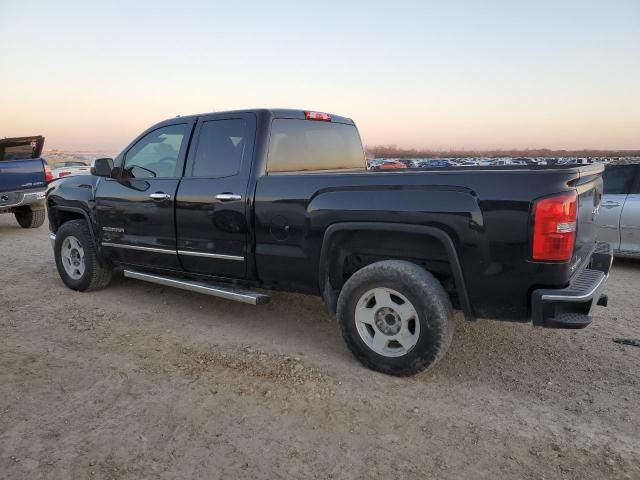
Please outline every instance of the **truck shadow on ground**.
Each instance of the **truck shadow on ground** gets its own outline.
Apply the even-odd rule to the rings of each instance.
[[[303,356],[308,361],[332,371],[339,376],[364,375],[382,376],[364,369],[352,356],[343,342],[337,321],[328,314],[320,298],[311,296],[274,292],[270,303],[263,306],[253,306],[118,277],[105,292],[122,302],[129,303],[132,309],[155,313],[151,316],[156,328],[173,329],[182,333],[182,341],[201,344],[224,342],[230,345],[250,345],[264,350]],[[547,330],[524,324],[486,320],[466,322],[460,313],[455,312],[456,331],[453,343],[447,355],[433,368],[414,377],[418,381],[478,382],[515,385],[527,389],[552,382],[569,368],[576,377],[582,375],[595,381],[605,378],[608,370],[602,352],[590,348],[594,342],[610,341],[587,329],[579,331]],[[607,321],[606,310],[598,311],[598,321]]]
[[[6,222],[0,223],[0,234],[5,234],[18,233],[25,230],[14,220],[13,222],[9,223]],[[42,228],[43,236],[45,233],[44,227]],[[9,214],[4,215],[9,217]]]

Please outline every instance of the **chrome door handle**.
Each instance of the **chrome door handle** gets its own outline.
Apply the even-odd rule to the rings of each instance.
[[[242,196],[237,194],[229,193],[223,193],[216,195],[215,199],[222,201],[226,201],[241,200]]]
[[[611,208],[620,206],[620,203],[618,202],[611,201],[607,201],[602,203],[602,206],[606,208]]]
[[[149,197],[155,200],[158,199],[170,199],[172,195],[160,192],[156,192],[149,195]]]

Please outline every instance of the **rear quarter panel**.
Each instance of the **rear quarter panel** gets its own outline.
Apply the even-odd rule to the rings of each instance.
[[[259,278],[269,284],[276,284],[284,288],[313,293],[319,293],[318,270],[319,258],[324,232],[328,226],[339,222],[374,221],[434,226],[446,232],[455,243],[475,316],[526,321],[530,292],[536,285],[563,287],[569,280],[571,267],[569,262],[542,264],[530,261],[531,247],[529,216],[534,198],[574,189],[569,185],[579,177],[577,170],[474,170],[455,171],[338,173],[318,174],[275,175],[260,178],[256,187],[255,206],[256,264]]]

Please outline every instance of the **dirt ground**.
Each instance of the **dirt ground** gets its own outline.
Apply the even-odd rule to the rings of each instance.
[[[596,309],[594,324],[583,331],[556,331],[491,321],[466,322],[457,314],[457,331],[449,354],[434,369],[406,380],[370,372],[359,365],[344,346],[337,323],[327,315],[319,298],[276,293],[268,306],[255,307],[118,277],[106,290],[84,294],[65,289],[55,270],[46,229],[22,230],[10,215],[1,215],[0,224],[0,479],[173,479],[382,478],[565,479],[640,478],[640,348],[615,344],[612,337],[640,338],[640,262],[617,261],[607,288],[611,307]]]

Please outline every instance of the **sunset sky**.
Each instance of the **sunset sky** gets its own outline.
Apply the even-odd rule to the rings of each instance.
[[[382,144],[439,149],[526,147],[640,149],[640,0],[486,1],[277,1],[99,2],[3,0],[0,13],[0,137],[45,134],[48,148],[119,150],[141,131],[157,121],[180,114],[255,107],[290,107],[332,112],[354,118],[367,145]]]

